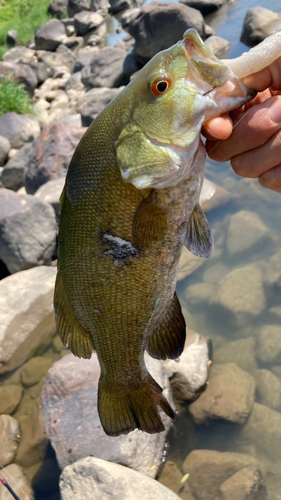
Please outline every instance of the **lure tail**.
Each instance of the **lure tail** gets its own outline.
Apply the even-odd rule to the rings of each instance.
[[[100,378],[98,396],[98,410],[102,426],[106,434],[113,436],[117,436],[121,434],[127,434],[137,428],[143,431],[151,434],[160,432],[165,429],[158,410],[158,405],[170,418],[174,419],[174,412],[167,400],[162,393],[162,389],[150,375],[148,375],[148,380],[137,390],[124,393],[113,392],[108,390],[105,383]]]

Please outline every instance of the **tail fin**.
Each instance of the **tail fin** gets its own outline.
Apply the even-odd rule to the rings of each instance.
[[[112,436],[117,436],[121,434],[127,434],[137,428],[150,434],[162,432],[165,428],[161,419],[157,406],[159,406],[170,418],[174,418],[174,412],[167,400],[163,395],[161,387],[156,382],[149,374],[148,380],[138,389],[134,391],[125,393],[116,393],[108,391],[104,382],[100,380],[99,384],[98,399],[98,410],[102,426],[106,434]]]

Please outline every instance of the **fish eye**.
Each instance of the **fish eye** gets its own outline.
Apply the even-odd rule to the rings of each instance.
[[[169,78],[167,77],[158,77],[153,80],[150,87],[152,94],[157,95],[155,96],[165,93],[168,89],[169,87],[171,82]]]

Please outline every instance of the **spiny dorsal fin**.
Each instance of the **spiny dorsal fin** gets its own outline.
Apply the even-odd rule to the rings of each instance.
[[[184,245],[195,255],[206,258],[210,256],[214,249],[213,239],[209,225],[205,214],[199,204],[197,203],[190,218]]]
[[[58,274],[56,280],[54,299],[54,306],[56,314],[56,321],[58,333],[64,346],[69,348],[75,356],[90,359],[94,349],[94,345],[92,337],[89,333],[85,331],[77,319],[74,313],[68,298],[62,274]]]
[[[133,246],[141,250],[144,250],[162,242],[167,232],[168,220],[168,215],[166,211],[157,205],[157,195],[155,191],[152,191],[139,205],[134,217],[133,224]]]
[[[175,294],[173,300],[164,320],[161,324],[160,327],[151,334],[148,340],[147,350],[150,355],[155,358],[164,360],[168,358],[171,359],[177,359],[181,354],[184,347],[186,336],[186,325],[176,293]]]

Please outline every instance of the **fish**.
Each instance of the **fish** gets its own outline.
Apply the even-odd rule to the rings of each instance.
[[[213,250],[213,239],[207,219],[199,204],[199,197],[204,176],[206,151],[200,136],[203,121],[241,106],[257,94],[244,85],[235,74],[206,47],[195,29],[189,29],[183,34],[183,39],[170,48],[159,53],[150,60],[124,90],[120,92],[98,116],[84,134],[71,160],[62,194],[58,243],[58,268],[54,298],[57,329],[64,345],[79,357],[90,358],[94,350],[97,354],[101,370],[98,389],[98,411],[102,427],[108,436],[117,436],[138,429],[151,434],[164,431],[161,410],[174,419],[174,410],[162,393],[162,389],[150,375],[144,363],[144,350],[157,359],[178,359],[183,350],[186,336],[186,325],[176,293],[176,273],[183,246],[202,258],[208,258]]]

